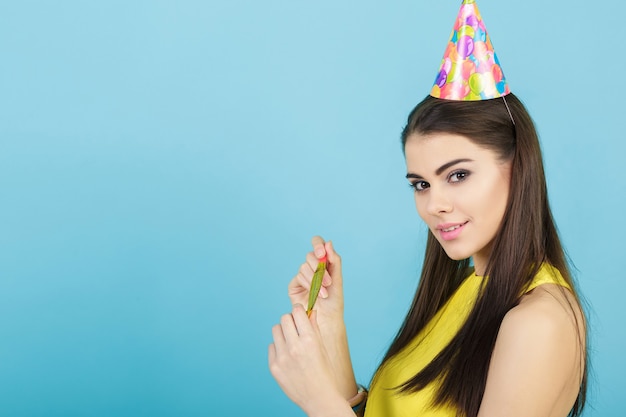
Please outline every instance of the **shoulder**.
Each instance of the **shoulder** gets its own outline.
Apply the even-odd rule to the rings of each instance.
[[[585,335],[584,317],[578,302],[569,290],[556,284],[544,284],[537,287],[523,296],[520,303],[506,314],[502,322],[496,343],[507,344],[513,341],[527,349],[546,351],[554,350],[563,353],[568,352],[585,340],[580,340],[579,335]]]
[[[519,305],[509,311],[502,322],[496,341],[489,370],[487,383],[480,416],[488,417],[492,415],[527,416],[540,415],[551,416],[566,415],[577,396],[584,367],[585,335],[584,317],[578,303],[572,293],[565,287],[555,284],[543,284],[524,295]]]
[[[566,332],[570,331],[577,333],[578,324],[584,324],[579,322],[584,320],[580,306],[569,288],[555,283],[544,283],[537,286],[523,295],[519,304],[508,312],[503,321],[502,325],[513,331],[541,331],[546,326]]]

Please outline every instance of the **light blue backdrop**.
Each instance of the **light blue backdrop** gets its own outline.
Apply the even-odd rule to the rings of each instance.
[[[309,238],[317,233],[333,240],[344,259],[348,327],[357,378],[366,384],[405,312],[416,284],[425,239],[406,180],[398,136],[409,110],[429,91],[461,1],[200,1],[0,1],[0,416],[301,416],[270,377],[266,358],[271,326],[290,308],[285,287],[309,249]],[[512,89],[526,102],[537,123],[542,139],[553,209],[583,291],[590,304],[592,374],[588,417],[622,417],[626,380],[623,259],[625,187],[624,182],[624,1],[482,1],[478,3]]]

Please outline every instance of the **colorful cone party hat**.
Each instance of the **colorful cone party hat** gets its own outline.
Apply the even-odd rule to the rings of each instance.
[[[443,58],[441,66],[430,95],[442,99],[475,101],[497,98],[509,94],[510,90],[505,78],[476,4],[474,0],[463,0],[462,4]]]

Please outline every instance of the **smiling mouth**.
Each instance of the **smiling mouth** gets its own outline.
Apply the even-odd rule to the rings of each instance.
[[[459,228],[467,224],[469,222],[465,222],[460,224],[446,228],[440,229],[443,232],[450,232]]]

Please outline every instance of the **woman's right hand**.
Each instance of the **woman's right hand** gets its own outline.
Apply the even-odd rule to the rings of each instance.
[[[331,241],[325,242],[321,236],[316,236],[312,238],[313,251],[307,254],[305,262],[301,265],[297,274],[288,285],[288,292],[292,305],[300,304],[304,306],[308,304],[309,293],[313,276],[320,259],[327,258],[326,271],[324,275],[319,295],[314,308],[317,312],[317,320],[321,329],[334,324],[342,324],[344,308],[341,258],[335,251]]]

